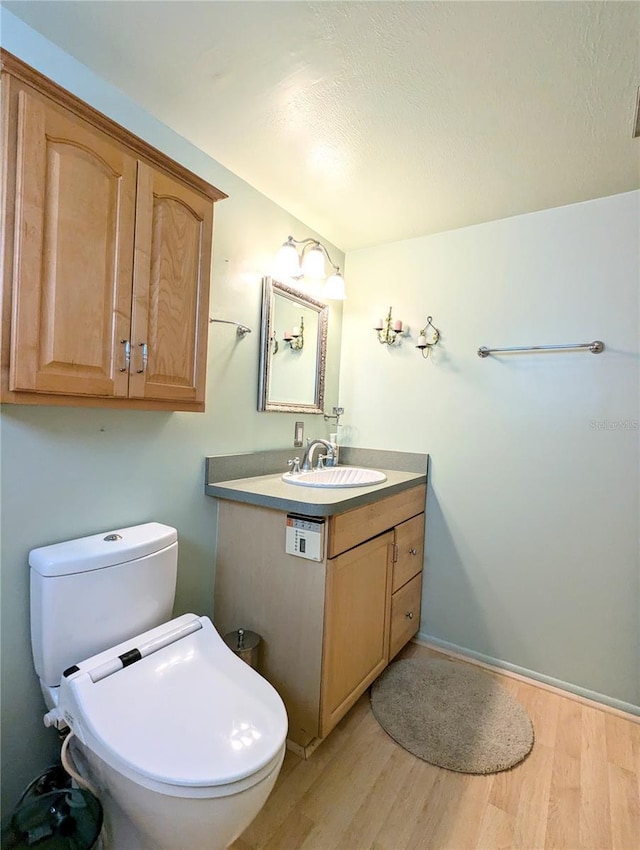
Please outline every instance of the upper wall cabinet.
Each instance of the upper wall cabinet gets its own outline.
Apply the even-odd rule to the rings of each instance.
[[[8,402],[200,411],[204,409],[211,249],[214,201],[226,196],[4,52],[2,56],[2,201],[3,219],[2,246],[3,322],[1,399]]]

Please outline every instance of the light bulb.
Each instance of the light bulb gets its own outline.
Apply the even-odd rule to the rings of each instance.
[[[317,278],[321,279],[325,277],[325,269],[324,254],[320,246],[316,244],[306,250],[303,255],[301,266],[301,270],[305,277]]]
[[[295,246],[292,242],[288,241],[281,246],[278,252],[276,259],[276,265],[277,273],[282,276],[294,278],[300,275],[300,264],[298,252]]]
[[[346,300],[346,291],[344,278],[339,271],[330,276],[325,283],[324,295],[327,299],[336,300]]]

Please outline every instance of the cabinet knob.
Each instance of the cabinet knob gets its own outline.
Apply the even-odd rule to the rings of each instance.
[[[413,556],[417,555],[417,550],[414,548],[410,548],[409,553],[409,554]]]
[[[409,619],[413,619],[413,611],[409,611],[404,615]]]

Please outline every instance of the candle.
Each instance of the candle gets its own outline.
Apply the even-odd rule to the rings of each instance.
[[[374,327],[375,330],[382,330],[383,326],[383,322],[382,318],[378,318]]]
[[[293,329],[292,334],[295,338],[296,337],[300,336],[300,327],[298,326],[294,326]]]
[[[292,339],[292,335],[291,331],[287,330],[285,330],[284,335],[284,339],[285,341],[289,341]]]
[[[424,335],[420,335],[418,339],[417,347],[422,348],[423,348],[427,347],[427,343],[426,336]]]
[[[396,320],[393,325],[393,330],[397,332],[401,332],[403,327],[403,325],[402,321],[398,320]]]

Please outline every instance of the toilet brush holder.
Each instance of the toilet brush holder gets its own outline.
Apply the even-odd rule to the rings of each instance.
[[[259,651],[261,640],[261,636],[252,631],[241,629],[227,633],[224,637],[224,641],[231,650],[250,666],[257,671],[259,667]]]

